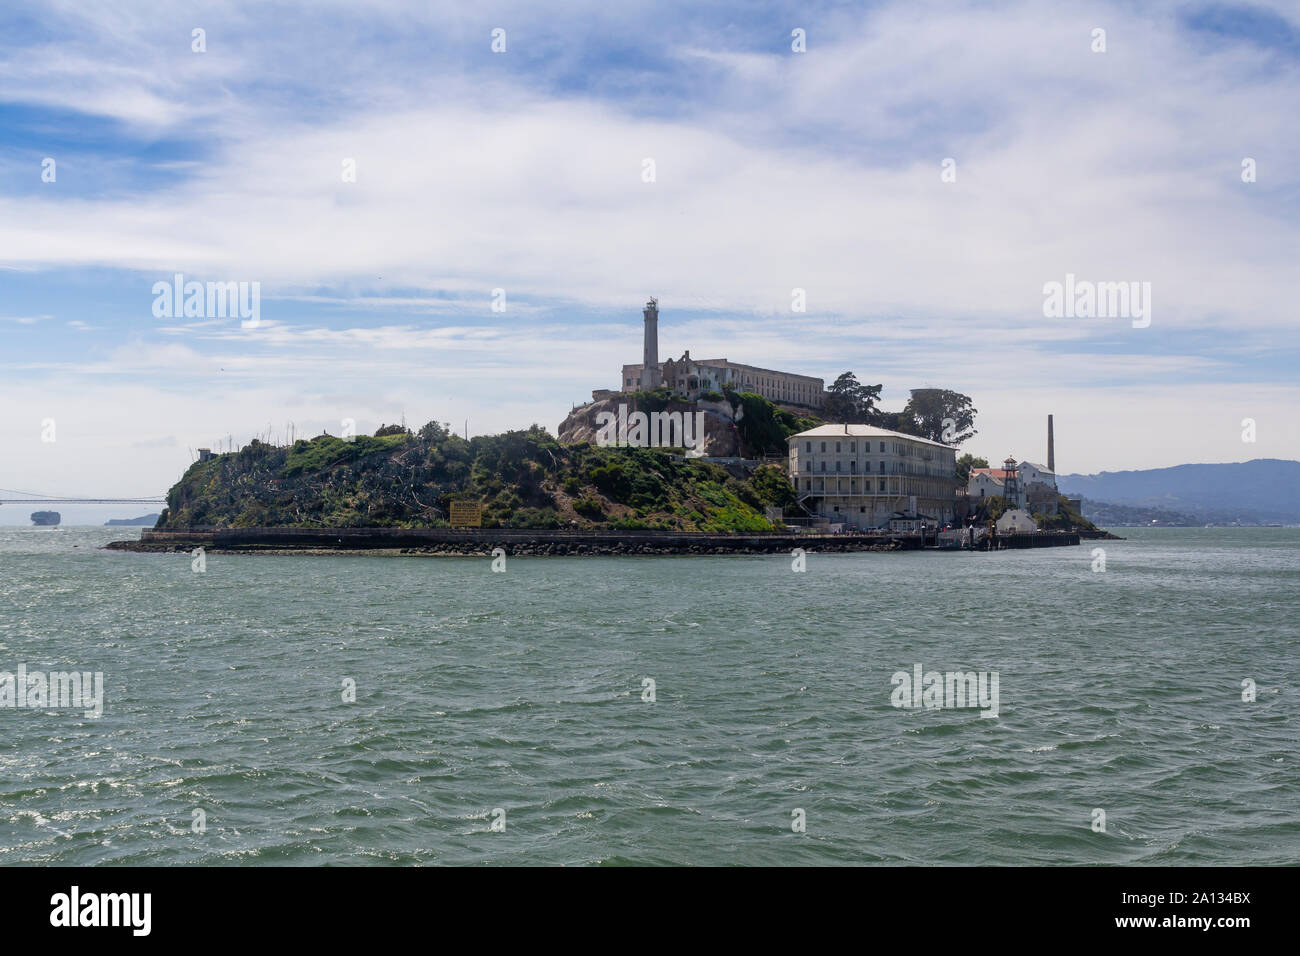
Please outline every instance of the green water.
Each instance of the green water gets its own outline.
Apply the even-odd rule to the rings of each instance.
[[[1300,861],[1300,780],[1297,775],[1297,620],[1300,529],[1125,530],[1130,539],[1035,552],[808,555],[806,573],[793,573],[789,557],[517,558],[493,574],[490,559],[316,556],[207,556],[205,573],[193,573],[189,556],[119,554],[96,548],[139,529],[0,529],[0,669],[103,671],[104,716],[93,720],[80,710],[0,708],[0,863],[435,864],[873,864],[1280,864]],[[927,669],[998,672],[999,716],[988,719],[976,709],[902,709],[891,706],[892,675],[920,663]],[[1106,572],[1092,572],[1092,547],[1106,548]],[[356,703],[343,701],[344,678],[356,680]],[[1242,680],[1255,680],[1257,700],[1242,701]],[[1106,832],[1093,832],[1093,809],[1106,811]],[[791,830],[794,810],[805,811],[806,833]],[[654,679],[656,701],[643,701],[643,678]],[[194,810],[206,814],[206,831],[193,832]],[[494,808],[505,810],[504,831],[493,831]]]

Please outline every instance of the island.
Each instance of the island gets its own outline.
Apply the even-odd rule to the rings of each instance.
[[[151,526],[155,525],[160,515],[156,513],[146,515],[134,518],[124,519],[111,519],[105,522],[105,526]]]
[[[578,424],[591,421],[587,412],[576,410],[554,436],[536,423],[527,429],[464,439],[436,421],[414,431],[399,425],[381,426],[373,435],[337,436],[325,434],[280,446],[255,439],[237,451],[199,456],[167,495],[167,507],[138,541],[113,542],[108,548],[132,551],[183,551],[198,547],[228,551],[385,551],[421,554],[486,554],[499,547],[509,554],[785,553],[800,547],[822,551],[909,550],[940,545],[938,526],[833,533],[802,509],[782,459],[772,453],[816,419],[793,415],[756,395],[743,395],[744,422],[718,415],[715,402],[704,430],[726,437],[732,456],[706,455],[714,448],[642,447],[603,444]],[[1078,543],[1078,531],[1092,528],[1072,511],[1060,517],[1057,534],[1004,536],[1004,541],[1040,539],[1023,547]],[[640,410],[667,407],[663,395],[628,396]],[[959,527],[952,530],[954,546],[965,546],[966,536]],[[692,414],[697,403],[686,402],[682,411]]]

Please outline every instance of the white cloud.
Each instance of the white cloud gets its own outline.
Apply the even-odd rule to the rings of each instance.
[[[73,29],[66,45],[10,56],[0,67],[7,99],[95,111],[157,132],[199,134],[214,150],[183,181],[144,192],[89,199],[71,192],[0,198],[0,262],[8,269],[97,266],[141,271],[139,317],[149,316],[149,281],[181,271],[194,278],[262,281],[262,328],[195,319],[136,331],[110,355],[26,362],[45,392],[67,389],[73,419],[94,421],[113,407],[184,444],[263,427],[266,413],[325,425],[337,417],[473,419],[475,431],[558,421],[590,388],[612,386],[620,363],[639,359],[639,303],[650,293],[662,298],[661,354],[709,355],[830,376],[851,367],[898,405],[908,385],[941,384],[973,394],[989,442],[1010,446],[1050,410],[1070,421],[1079,469],[1176,463],[1211,447],[1195,415],[1175,420],[1178,406],[1258,404],[1280,457],[1295,456],[1294,434],[1281,415],[1294,383],[1246,382],[1237,360],[1273,342],[1295,346],[1291,272],[1300,231],[1293,198],[1298,138],[1286,124],[1300,85],[1294,67],[1265,71],[1252,51],[1196,48],[1174,28],[1173,8],[1100,3],[1077,15],[1049,14],[1036,3],[997,7],[893,3],[870,13],[818,13],[805,54],[739,52],[693,39],[670,45],[684,70],[706,67],[709,80],[668,110],[573,93],[560,98],[508,70],[440,73],[403,60],[379,70],[383,50],[359,49],[330,89],[312,92],[338,108],[291,117],[294,88],[258,98],[240,79],[263,76],[271,38],[283,49],[282,76],[298,78],[352,38],[329,34],[330,6],[286,44],[283,24],[258,28],[256,10],[235,3],[212,6],[209,55],[188,54],[189,13],[154,21],[143,5],[112,12],[55,5]],[[1152,328],[1042,318],[1042,286],[1071,272],[1084,279],[1151,281],[1156,305]],[[423,8],[384,3],[373,15],[419,32],[439,22]],[[568,308],[623,314],[612,328],[567,322]],[[1261,182],[1240,182],[1241,155],[1260,161]],[[1089,31],[1107,25],[1109,53],[1088,52]],[[807,290],[809,313],[790,313],[791,288]],[[939,162],[957,159],[957,183],[940,182]],[[343,158],[357,159],[358,183],[340,181]],[[490,311],[493,288],[507,289],[508,313]],[[643,157],[655,158],[657,182],[640,181]],[[535,27],[541,14],[519,6],[517,22]],[[162,36],[179,51],[151,62]],[[324,317],[294,318],[315,303]],[[613,16],[586,6],[573,16]]]

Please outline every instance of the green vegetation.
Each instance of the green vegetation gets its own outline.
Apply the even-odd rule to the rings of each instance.
[[[715,532],[771,530],[763,508],[793,504],[793,494],[782,470],[767,465],[746,478],[735,477],[719,465],[688,459],[667,448],[601,448],[591,444],[563,445],[539,426],[466,440],[431,422],[415,433],[398,426],[386,426],[380,434],[345,440],[326,434],[281,448],[255,440],[242,449],[193,464],[171,491],[157,527],[445,527],[449,502],[462,499],[482,501],[484,528],[652,528]],[[799,430],[789,413],[777,412],[764,427]]]
[[[977,413],[970,397],[952,390],[932,388],[913,389],[909,400],[901,412],[891,412],[876,407],[883,385],[861,385],[852,371],[845,371],[827,388],[825,400],[821,413],[828,422],[867,424],[951,445],[959,445],[978,433],[973,424]]]
[[[979,500],[979,507],[976,512],[981,520],[991,520],[995,521],[1011,508],[1011,504],[1004,496],[994,495]]]
[[[728,398],[733,407],[742,407],[743,414],[737,426],[745,450],[752,456],[775,455],[785,457],[788,452],[787,440],[789,436],[824,423],[822,419],[801,417],[776,406],[761,396],[753,393],[729,392]]]
[[[1033,516],[1043,530],[1068,531],[1078,530],[1083,531],[1099,531],[1096,525],[1083,516],[1070,502],[1065,496],[1058,496],[1058,514],[1048,517],[1037,514]]]
[[[845,371],[827,389],[823,413],[829,422],[879,425],[883,413],[875,408],[884,385],[866,386],[859,384],[853,371]]]
[[[961,483],[966,484],[973,469],[988,468],[990,464],[986,458],[974,456],[967,452],[956,459],[956,475]]]
[[[912,389],[910,398],[903,411],[896,416],[894,424],[885,426],[910,434],[951,445],[959,445],[975,435],[974,421],[977,413],[969,396],[951,390],[932,388]]]

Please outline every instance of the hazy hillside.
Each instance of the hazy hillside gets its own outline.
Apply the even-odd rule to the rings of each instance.
[[[1141,507],[1158,508],[1191,514],[1211,523],[1300,523],[1300,460],[1257,459],[1246,462],[1218,464],[1188,464],[1159,469],[1058,476],[1058,485],[1063,493],[1102,502]]]
[[[1199,527],[1207,523],[1204,518],[1150,506],[1136,506],[1094,501],[1084,498],[1081,513],[1096,525],[1103,528],[1146,527],[1156,525],[1166,527]]]

